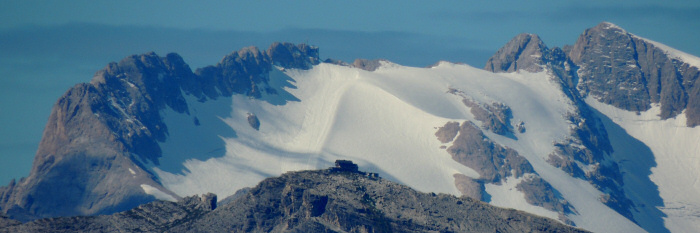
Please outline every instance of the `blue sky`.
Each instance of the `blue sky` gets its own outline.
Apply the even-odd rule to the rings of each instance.
[[[574,43],[581,32],[603,21],[612,22],[635,34],[663,43],[696,56],[700,55],[700,1],[564,1],[539,0],[519,1],[235,1],[81,1],[3,1],[0,14],[0,185],[7,184],[10,179],[27,175],[52,105],[71,86],[80,82],[88,82],[94,73],[109,63],[129,55],[154,51],[161,55],[174,51],[183,56],[193,69],[217,63],[223,56],[242,47],[253,45],[265,48],[274,41],[308,43],[321,47],[321,58],[333,58],[351,61],[356,58],[383,58],[409,66],[426,66],[441,60],[466,63],[481,68],[491,55],[514,36],[523,32],[538,34],[550,48]]]

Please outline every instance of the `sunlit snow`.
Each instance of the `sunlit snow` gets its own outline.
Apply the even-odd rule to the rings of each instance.
[[[553,144],[569,134],[570,124],[562,117],[574,108],[547,72],[496,74],[468,66],[442,62],[437,66],[429,68],[406,67],[383,61],[382,66],[374,72],[330,64],[320,64],[307,71],[291,69],[272,72],[270,86],[278,89],[279,95],[264,95],[260,100],[239,95],[200,103],[189,96],[190,115],[167,110],[163,113],[165,122],[169,127],[168,139],[162,144],[164,161],[176,161],[180,164],[166,164],[153,168],[163,185],[180,196],[185,196],[210,192],[223,196],[231,195],[240,188],[253,186],[265,178],[279,175],[287,171],[328,168],[337,159],[349,159],[359,164],[361,170],[379,173],[381,177],[408,185],[420,191],[445,193],[460,195],[455,186],[453,174],[460,173],[473,178],[480,176],[475,171],[453,160],[434,135],[439,127],[450,121],[462,122],[468,120],[478,123],[463,103],[461,97],[448,93],[449,88],[459,89],[474,100],[484,103],[501,102],[511,107],[514,120],[523,121],[527,128],[526,133],[517,135],[517,140],[484,131],[487,136],[498,143],[514,149],[530,161],[536,172],[562,194],[578,212],[568,216],[580,227],[595,231],[616,232],[640,232],[641,228],[598,201],[601,193],[586,181],[571,177],[544,161],[553,150]],[[526,203],[523,194],[510,190],[517,184],[515,179],[502,185],[488,185],[487,190],[492,196],[492,202],[500,206],[520,209],[555,218],[557,213]],[[250,126],[247,120],[248,113],[256,114],[260,122],[259,131]],[[198,118],[199,126],[194,123],[194,117]]]

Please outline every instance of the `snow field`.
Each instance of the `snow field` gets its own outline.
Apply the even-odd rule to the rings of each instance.
[[[458,96],[447,93],[449,88],[459,89],[474,100],[483,103],[501,102],[511,107],[514,120],[524,120],[527,131],[523,134],[516,134],[517,140],[484,131],[488,137],[500,144],[515,149],[531,163],[539,175],[561,193],[576,208],[578,215],[567,216],[580,227],[599,232],[641,232],[641,228],[598,201],[601,193],[585,181],[571,177],[544,161],[553,149],[553,143],[568,135],[570,125],[562,116],[574,108],[546,73],[524,73],[496,74],[471,67],[444,62],[433,68],[412,68],[385,62],[374,72],[328,64],[320,64],[309,70],[288,70],[272,72],[270,86],[278,89],[279,95],[265,95],[259,100],[239,95],[200,103],[189,97],[190,115],[171,112],[164,113],[170,134],[166,142],[162,143],[163,160],[179,161],[185,170],[176,170],[178,164],[162,164],[153,168],[164,186],[181,196],[212,192],[223,197],[230,195],[240,188],[253,186],[266,177],[276,176],[288,171],[327,168],[337,159],[351,159],[367,172],[378,172],[382,177],[408,185],[420,191],[459,194],[454,184],[453,174],[459,173],[478,179],[478,173],[454,161],[434,135],[438,128],[450,121],[462,122],[468,120],[478,124]],[[492,197],[491,202],[496,205],[529,211],[540,215],[556,218],[557,213],[526,203],[523,194],[514,189],[518,179],[510,179],[502,185],[488,185],[487,190]],[[256,114],[260,122],[259,132],[249,126],[246,118],[248,113]],[[194,126],[192,119],[195,114],[202,125]],[[213,156],[194,156],[208,153]]]

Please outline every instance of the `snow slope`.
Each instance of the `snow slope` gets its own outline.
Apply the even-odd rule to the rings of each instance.
[[[547,72],[496,74],[468,66],[443,62],[432,68],[406,67],[383,61],[382,66],[374,72],[330,64],[320,64],[309,70],[280,70],[270,73],[271,87],[278,89],[279,95],[265,95],[260,100],[238,95],[200,103],[193,99],[188,99],[190,114],[179,114],[168,109],[163,115],[170,132],[167,141],[161,144],[163,151],[163,161],[171,159],[181,164],[165,164],[153,167],[164,186],[181,196],[212,192],[222,196],[230,195],[240,188],[252,186],[266,177],[279,175],[287,171],[328,168],[337,159],[349,159],[359,164],[362,170],[379,173],[382,177],[408,185],[420,191],[460,194],[454,184],[453,174],[460,173],[473,178],[479,178],[477,172],[454,161],[434,135],[439,127],[450,121],[476,121],[459,96],[447,93],[450,88],[459,89],[471,98],[482,103],[502,102],[511,107],[514,120],[526,122],[527,131],[515,139],[483,131],[487,136],[499,144],[515,149],[531,163],[537,173],[554,187],[578,212],[567,217],[580,227],[599,232],[642,232],[641,228],[598,201],[601,193],[586,181],[570,177],[562,171],[546,163],[546,158],[554,149],[553,142],[567,136],[571,127],[562,115],[573,110],[573,106]],[[487,185],[493,204],[527,211],[557,219],[557,213],[527,203],[523,195],[514,188],[519,180],[513,178],[500,185]],[[256,114],[260,122],[259,131],[250,126],[247,120],[248,113]],[[195,115],[200,125],[193,124]]]
[[[673,232],[693,232],[700,228],[700,187],[700,134],[700,127],[691,128],[686,126],[685,114],[680,114],[675,118],[660,120],[660,106],[655,106],[649,110],[638,115],[634,112],[619,109],[599,102],[589,97],[586,102],[600,112],[610,118],[612,122],[604,122],[607,129],[615,128],[612,124],[616,124],[628,134],[640,141],[653,153],[652,162],[656,164],[651,170],[650,178],[658,187],[658,192],[663,200],[654,207],[660,210],[667,215],[664,219],[666,227]],[[634,142],[620,140],[625,137],[610,131],[610,138],[617,153],[626,153]],[[629,163],[644,163],[639,157],[646,153],[638,148],[629,154],[630,158]]]

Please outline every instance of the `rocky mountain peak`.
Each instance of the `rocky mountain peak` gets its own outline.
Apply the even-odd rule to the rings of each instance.
[[[668,51],[645,39],[638,37],[611,23],[603,22],[595,27],[585,30],[569,53],[570,59],[580,67],[578,74],[580,81],[577,87],[580,92],[591,95],[601,102],[623,109],[631,111],[645,111],[650,109],[652,103],[658,103],[661,107],[660,118],[665,119],[674,117],[687,109],[687,126],[694,126],[700,124],[700,95],[700,86],[696,85],[698,74],[698,68],[690,65],[681,60],[675,59],[668,56]]]
[[[627,33],[627,31],[613,23],[604,21],[600,23],[595,27],[593,28],[601,28],[604,30],[616,30],[620,31],[624,33]]]
[[[513,72],[519,70],[524,70],[532,72],[537,72],[542,70],[541,66],[544,53],[548,50],[546,46],[542,41],[538,35],[523,33],[515,37],[493,55],[488,61],[484,69],[494,72]]]
[[[195,74],[179,55],[172,53],[162,57],[153,52],[129,56],[118,62],[112,62],[96,73],[90,83],[78,84],[66,92],[55,104],[47,124],[29,176],[7,187],[0,187],[0,211],[23,221],[44,217],[103,214],[122,211],[156,199],[144,190],[157,190],[175,198],[179,197],[161,186],[158,179],[145,164],[159,165],[162,152],[159,143],[165,141],[169,134],[167,125],[163,122],[162,111],[167,108],[179,113],[189,114],[189,107],[184,95],[190,95],[202,102],[224,96],[239,94],[260,98],[262,92],[275,93],[267,84],[274,64],[287,68],[307,69],[318,62],[318,48],[306,45],[296,45],[289,43],[275,43],[266,51],[261,51],[254,47],[243,48],[226,56],[219,64],[199,69]]]
[[[579,37],[577,41],[574,45],[569,55],[574,62],[578,64],[582,62],[582,53],[586,53],[584,50],[588,49],[592,46],[597,46],[598,48],[605,47],[609,47],[621,49],[628,48],[619,44],[609,43],[613,41],[623,42],[631,40],[631,35],[626,31],[620,27],[614,24],[606,22],[602,22],[594,27],[585,30]],[[610,49],[605,51],[611,51]]]
[[[312,66],[320,63],[318,47],[301,44],[297,45],[285,42],[284,43],[276,42],[271,45],[267,51],[267,54],[275,65],[285,68],[289,68],[310,69]]]
[[[597,25],[584,31],[573,46],[566,46],[562,49],[556,48],[550,49],[535,35],[522,33],[518,35],[496,52],[489,60],[484,69],[494,72],[514,72],[520,70],[539,72],[545,67],[561,80],[568,92],[582,99],[589,95],[599,101],[625,110],[640,112],[650,110],[653,104],[659,104],[661,108],[660,119],[672,118],[686,110],[687,126],[700,126],[700,85],[696,85],[700,72],[698,68],[678,58],[669,55],[664,46],[659,46],[653,42],[634,35],[622,28],[610,22],[602,22]]]

